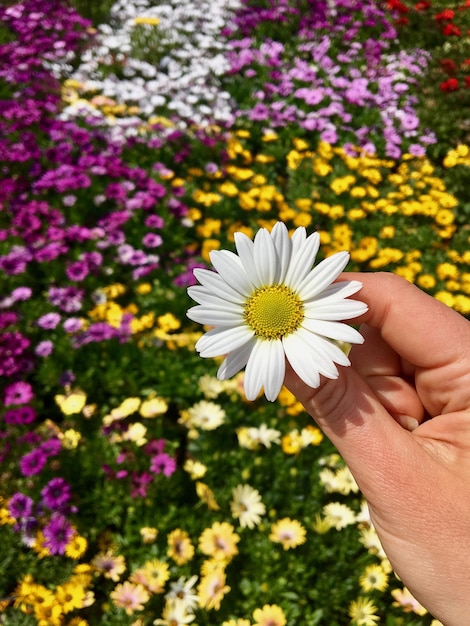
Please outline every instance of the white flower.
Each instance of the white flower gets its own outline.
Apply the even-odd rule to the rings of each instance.
[[[242,485],[240,484],[232,490],[232,495],[233,499],[230,504],[232,516],[240,521],[240,527],[247,527],[252,528],[261,522],[261,516],[266,513],[266,508],[262,501],[259,492],[247,484]]]
[[[344,352],[331,340],[362,344],[363,338],[356,330],[340,321],[357,317],[368,309],[364,303],[346,298],[357,292],[362,286],[359,281],[345,281],[332,284],[343,270],[349,259],[348,252],[339,252],[325,259],[312,269],[319,247],[319,234],[314,233],[307,237],[305,228],[297,228],[291,238],[284,223],[278,222],[270,232],[260,228],[253,241],[241,232],[235,233],[235,243],[238,254],[224,250],[211,252],[211,260],[216,272],[205,269],[197,269],[193,271],[200,284],[188,288],[188,294],[199,304],[188,310],[188,317],[196,322],[214,327],[196,342],[196,350],[205,358],[227,355],[216,374],[221,381],[230,377],[246,366],[244,384],[246,398],[254,401],[263,387],[268,400],[275,401],[284,382],[286,358],[296,373],[305,383],[314,388],[320,385],[320,375],[333,379],[339,377],[336,364],[347,366],[350,362]]]

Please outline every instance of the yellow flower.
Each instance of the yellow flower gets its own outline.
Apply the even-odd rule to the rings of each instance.
[[[277,605],[271,605],[265,604],[262,608],[258,608],[253,611],[254,626],[286,626],[287,620],[283,610]]]
[[[145,544],[150,544],[154,543],[158,535],[158,529],[153,527],[141,527],[140,532],[142,539]]]
[[[210,610],[212,609],[219,610],[221,602],[226,594],[230,591],[230,587],[226,583],[226,577],[225,573],[221,568],[217,568],[212,572],[203,577],[200,582],[197,591],[199,598],[200,606],[205,609]]]
[[[234,532],[234,527],[230,524],[226,522],[214,522],[210,528],[206,528],[202,533],[199,539],[199,548],[202,553],[216,560],[228,562],[238,553],[237,543],[239,542],[240,538],[238,534]]]
[[[65,554],[70,558],[75,559],[79,559],[85,552],[87,548],[88,544],[86,538],[82,536],[75,532],[71,539],[68,543],[65,549]]]
[[[83,587],[74,583],[74,582],[68,582],[58,586],[55,591],[55,596],[57,601],[61,607],[63,613],[67,613],[83,607],[83,601],[85,597],[85,591]]]
[[[196,484],[196,492],[201,501],[207,505],[210,510],[220,510],[220,507],[216,500],[212,490],[211,490],[207,484],[197,481]]]
[[[134,24],[137,25],[148,25],[155,26],[159,24],[160,22],[159,18],[155,17],[151,17],[149,16],[147,17],[144,16],[140,17],[135,17],[134,20]]]
[[[164,587],[170,576],[169,564],[156,558],[145,563],[144,566],[134,571],[129,578],[129,580],[137,585],[142,585],[147,590],[155,594],[164,592]]]
[[[68,429],[64,432],[57,435],[61,441],[63,449],[71,450],[77,448],[78,445],[82,437],[80,432],[73,429]]]
[[[421,274],[417,279],[417,285],[426,290],[434,288],[436,284],[436,280],[434,276],[430,274]]]
[[[369,598],[361,598],[361,597],[351,603],[349,607],[349,615],[351,618],[351,623],[357,626],[373,626],[379,622],[380,618],[376,613],[377,608]]]
[[[203,243],[201,253],[202,258],[209,263],[210,260],[210,252],[219,248],[221,244],[219,240],[215,239],[206,239]]]
[[[78,390],[65,395],[58,394],[53,397],[55,401],[64,415],[72,415],[80,413],[83,409],[86,403],[87,397],[85,391]]]
[[[285,550],[287,550],[296,547],[306,542],[306,530],[297,520],[293,520],[289,518],[284,518],[279,520],[272,526],[270,536],[269,534],[269,539],[275,543],[280,543]]]
[[[168,534],[167,539],[168,546],[167,555],[174,560],[176,564],[180,566],[185,564],[193,558],[195,550],[190,537],[187,532],[181,529],[176,529]]]
[[[385,591],[388,585],[388,574],[384,570],[382,566],[377,564],[373,564],[366,567],[359,580],[360,585],[362,590],[367,593],[374,590],[377,590],[381,592]]]
[[[459,271],[456,265],[449,263],[445,262],[438,264],[436,269],[436,273],[441,280],[445,280],[450,278],[455,280],[459,275]]]
[[[354,184],[356,180],[354,176],[350,175],[345,176],[337,178],[330,183],[330,187],[333,192],[338,195],[346,191]]]
[[[168,403],[163,398],[159,397],[154,397],[143,401],[139,409],[140,415],[145,418],[153,418],[157,416],[163,415],[167,412],[168,408]]]
[[[35,605],[34,610],[34,614],[37,621],[37,626],[60,626],[62,623],[62,607],[56,603],[51,604],[39,604]]]

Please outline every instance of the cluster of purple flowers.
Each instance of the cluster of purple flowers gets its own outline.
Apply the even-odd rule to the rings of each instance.
[[[332,144],[340,143],[348,148],[360,145],[366,152],[383,154],[398,159],[405,150],[415,155],[424,155],[426,146],[436,141],[433,133],[421,127],[416,111],[417,100],[412,89],[428,64],[429,56],[424,50],[398,51],[393,47],[397,34],[380,5],[373,0],[340,0],[333,3],[322,0],[306,0],[304,8],[284,0],[276,0],[269,9],[247,4],[234,19],[234,28],[226,33],[232,36],[228,57],[236,85],[241,74],[245,79],[255,77],[263,85],[253,93],[250,102],[236,113],[242,126],[249,122],[260,122],[277,129],[294,124],[309,133],[316,132],[322,141]],[[282,42],[275,39],[275,30],[269,39],[264,34],[267,23],[294,32],[290,41],[282,33]],[[365,125],[365,109],[369,119]]]
[[[74,533],[73,527],[68,517],[74,508],[71,504],[71,488],[68,482],[59,476],[49,480],[40,492],[40,499],[37,503],[29,496],[20,491],[13,494],[9,501],[8,507],[10,515],[15,519],[14,530],[20,534],[22,540],[26,545],[30,545],[35,541],[38,529],[41,528],[44,538],[44,545],[51,554],[63,554]]]
[[[166,441],[163,439],[153,439],[142,448],[144,454],[138,459],[135,458],[135,454],[130,450],[123,448],[116,458],[116,466],[114,469],[108,464],[103,464],[103,470],[108,478],[118,480],[130,481],[130,494],[133,499],[137,497],[144,498],[147,496],[149,487],[154,482],[157,475],[162,474],[166,477],[170,477],[176,470],[177,466],[176,459],[165,450]],[[138,462],[147,466],[147,469],[141,470],[135,468]]]

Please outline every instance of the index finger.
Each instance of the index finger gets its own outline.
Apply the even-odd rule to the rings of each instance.
[[[443,367],[451,363],[466,363],[467,368],[470,349],[470,322],[458,313],[399,276],[388,272],[366,273],[349,272],[339,277],[360,281],[363,286],[359,292],[352,297],[368,304],[368,311],[353,321],[357,323],[365,323],[379,330],[385,342],[404,359],[419,368],[432,369]]]

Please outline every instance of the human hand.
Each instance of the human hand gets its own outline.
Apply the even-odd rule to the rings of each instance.
[[[368,503],[372,521],[395,571],[418,601],[447,626],[465,626],[470,620],[470,557],[468,549],[470,533],[470,322],[452,310],[398,276],[386,273],[348,273],[338,279],[360,280],[364,285],[355,297],[368,305],[369,311],[353,322],[360,323],[365,342],[352,348],[350,355],[352,367],[341,368],[338,380],[324,380],[318,389],[309,388],[288,366],[285,384],[303,404],[346,461]]]

